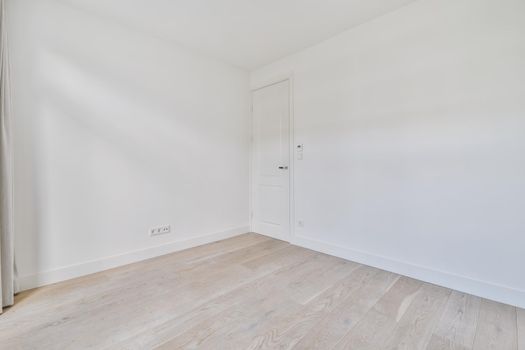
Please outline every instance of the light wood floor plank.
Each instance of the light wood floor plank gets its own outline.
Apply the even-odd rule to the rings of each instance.
[[[518,349],[523,350],[524,322],[523,310],[474,297],[326,255],[255,234],[247,234],[233,238],[22,293],[16,297],[17,303],[0,316],[0,349],[76,349],[152,349],[156,348],[243,349],[400,349],[427,350]]]
[[[64,343],[63,347],[74,346],[74,342],[81,342],[91,345],[92,341],[98,342],[93,333],[109,342],[117,342],[130,333],[141,329],[144,323],[154,325],[188,312],[194,305],[197,300],[206,300],[228,289],[238,287],[239,283],[256,279],[261,276],[240,265],[242,262],[250,260],[253,256],[240,249],[213,258],[214,264],[181,265],[167,269],[160,264],[153,273],[138,270],[134,279],[102,294],[88,295],[73,307],[69,303],[53,309],[53,313],[45,312],[32,315],[40,321],[36,323],[25,317],[22,324],[19,319],[9,320],[5,324],[11,331],[8,338],[14,342],[5,341],[8,345],[35,341],[43,347],[52,347],[52,343],[58,336]],[[92,331],[88,334],[81,331],[87,323]],[[22,337],[26,333],[35,334],[30,338]],[[236,265],[231,262],[236,258],[240,259]],[[280,249],[284,246],[277,244],[275,249]],[[256,246],[269,242],[265,240]],[[113,327],[106,327],[109,323]],[[67,329],[66,333],[60,332]]]
[[[246,347],[249,342],[246,338],[247,333],[255,332],[271,325],[272,321],[287,314],[297,312],[305,301],[313,298],[326,288],[325,283],[317,283],[319,279],[324,280],[328,276],[336,280],[350,274],[357,265],[322,254],[318,254],[302,264],[296,266],[292,269],[287,269],[273,273],[271,282],[264,285],[259,285],[255,292],[250,295],[246,295],[243,302],[215,317],[208,319],[182,335],[164,344],[160,349],[187,348],[198,347],[211,348],[215,346],[222,349],[228,347],[241,349]]]
[[[518,349],[521,350],[525,350],[525,309],[522,309],[518,308],[517,311],[517,321],[518,341]]]
[[[176,278],[180,281],[184,281],[184,276],[189,276],[189,281],[193,282],[197,271],[210,269],[201,261],[197,262],[188,255],[188,250],[165,257],[162,257],[104,272],[95,275],[102,275],[111,276],[111,278],[106,278],[103,286],[93,290],[93,285],[98,285],[92,276],[86,276],[84,288],[78,287],[82,284],[76,281],[74,290],[69,290],[70,282],[64,282],[66,291],[58,289],[59,284],[46,287],[25,293],[31,293],[31,308],[24,308],[25,303],[19,303],[15,305],[17,312],[10,313],[8,319],[13,320],[24,315],[25,310],[34,315],[36,311],[42,311],[38,308],[42,306],[43,311],[47,311],[51,307],[59,307],[68,302],[89,304],[90,299],[99,301],[106,299],[108,295],[112,295],[117,290],[121,291],[123,286],[129,289],[133,289],[160,280],[167,281],[168,278]],[[265,239],[261,239],[257,236],[250,236],[252,245],[243,244],[236,250],[218,243],[211,244],[214,248],[224,246],[225,250],[221,255],[217,252],[208,258],[219,269],[224,266],[229,267],[232,260],[238,259],[244,261],[254,257],[266,254],[268,250],[273,250],[283,248],[289,245],[280,241]],[[66,298],[57,298],[64,295],[67,290]],[[243,239],[239,241],[246,243],[250,242]],[[197,257],[202,247],[198,247]],[[227,239],[227,243],[234,243]],[[52,293],[47,293],[49,288]],[[189,259],[179,258],[183,256]],[[200,260],[207,256],[203,255]],[[82,281],[83,278],[77,280]]]
[[[145,330],[118,344],[118,349],[150,349],[163,344],[203,322],[246,300],[251,300],[262,291],[266,290],[275,283],[274,275],[278,274],[286,278],[287,274],[294,274],[296,268],[319,254],[312,251],[292,246],[288,246],[268,255],[251,260],[246,264],[241,265],[249,269],[252,261],[257,261],[257,269],[252,271],[262,276],[261,278],[244,284],[209,301],[201,301],[195,304],[195,308],[181,317],[175,317],[154,327]]]
[[[10,319],[26,317],[26,313],[33,315],[39,310],[44,312],[52,308],[71,303],[87,302],[85,298],[88,294],[97,299],[105,298],[105,295],[113,293],[120,288],[137,282],[137,273],[153,280],[167,272],[171,273],[176,270],[185,269],[189,267],[224,254],[239,250],[264,242],[278,242],[285,245],[286,243],[255,234],[250,233],[244,235],[185,250],[113,269],[28,291],[16,295],[16,303],[10,310],[17,310],[9,313],[6,318]],[[30,303],[22,302],[26,299],[31,299]],[[164,266],[164,269],[159,269],[159,266]]]
[[[380,271],[369,267],[361,266],[352,271],[349,275],[333,285],[311,301],[297,313],[288,315],[288,317],[279,319],[275,319],[272,325],[265,332],[261,332],[250,340],[249,349],[266,349],[277,348],[284,349],[291,348],[305,336],[315,324],[335,310],[349,297],[357,292],[361,289],[363,284],[367,284]]]
[[[473,350],[517,350],[517,313],[515,307],[483,299],[481,305],[476,335]]]
[[[371,278],[363,280],[356,290],[352,293],[334,310],[311,329],[308,332],[294,348],[297,349],[329,349],[336,345],[340,339],[362,319],[367,313],[392,286],[400,276],[384,271],[376,270],[374,275]]]
[[[440,350],[444,349],[459,350],[472,349],[476,332],[481,300],[480,298],[463,293],[452,291],[444,312],[428,346],[426,350]]]
[[[398,316],[398,321],[395,328],[386,343],[381,347],[387,349],[403,349],[407,350],[414,349],[424,349],[430,340],[433,331],[440,317],[451,291],[448,289],[429,284],[424,284],[420,290],[420,292],[412,302],[402,317]]]
[[[348,349],[373,350],[380,349],[394,329],[398,320],[402,317],[418,294],[423,283],[409,278],[401,277],[356,326],[351,329],[334,347],[334,349]]]

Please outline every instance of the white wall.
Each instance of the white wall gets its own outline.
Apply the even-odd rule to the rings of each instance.
[[[252,73],[251,84],[256,87],[292,72],[294,77],[295,142],[304,144],[304,160],[295,163],[296,220],[303,220],[305,227],[295,229],[295,243],[475,294],[525,307],[525,0],[422,0]]]
[[[165,42],[124,23],[71,5],[67,0],[12,0],[8,2],[10,15],[13,76],[15,92],[16,261],[22,289],[55,281],[168,252],[185,247],[248,231],[248,74],[223,63],[203,57],[173,43]],[[172,224],[173,234],[150,239],[147,229],[158,224]]]

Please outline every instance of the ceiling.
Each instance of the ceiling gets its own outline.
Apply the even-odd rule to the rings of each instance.
[[[67,2],[80,6],[87,10],[95,11],[165,39],[173,41],[244,69],[251,70],[329,38],[345,30],[406,5],[415,0],[147,0],[67,0]]]

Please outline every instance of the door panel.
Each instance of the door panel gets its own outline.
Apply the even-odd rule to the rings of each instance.
[[[290,178],[290,103],[289,94],[290,90],[289,81],[285,81],[254,91],[253,95],[253,180],[252,207],[253,211],[252,228],[255,232],[284,240],[289,240],[290,222],[290,205],[289,200]]]

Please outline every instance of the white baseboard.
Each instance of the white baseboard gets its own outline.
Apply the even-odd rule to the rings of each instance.
[[[232,237],[249,232],[251,228],[248,225],[236,228],[183,240],[173,241],[169,243],[161,245],[133,251],[100,259],[85,262],[29,275],[21,276],[16,279],[17,291],[21,291],[38,287],[82,276],[133,263],[201,245]]]
[[[299,246],[359,263],[395,273],[455,290],[503,303],[516,306],[521,308],[525,308],[525,291],[506,286],[445,272],[430,268],[388,258],[327,243],[300,236],[295,236],[290,243]]]

